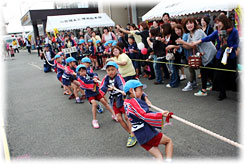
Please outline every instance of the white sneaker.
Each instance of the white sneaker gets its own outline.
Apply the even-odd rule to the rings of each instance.
[[[166,86],[167,88],[171,88],[170,84],[167,84]]]
[[[97,129],[98,128],[99,128],[98,120],[93,120],[92,122],[93,128]]]
[[[186,80],[186,75],[181,74],[180,79],[180,81],[185,80]]]
[[[186,86],[181,90],[183,91],[189,91],[193,90],[192,83],[189,81]]]

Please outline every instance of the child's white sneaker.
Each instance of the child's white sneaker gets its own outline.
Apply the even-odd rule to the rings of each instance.
[[[114,115],[110,116],[112,117],[112,119],[116,121],[117,122],[118,122],[117,117]]]
[[[97,129],[98,128],[99,128],[98,120],[93,120],[92,122],[93,128]]]

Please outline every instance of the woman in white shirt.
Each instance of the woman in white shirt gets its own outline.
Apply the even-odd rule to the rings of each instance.
[[[113,32],[109,32],[109,30],[106,26],[103,30],[104,34],[103,32],[102,39],[102,43],[104,43],[111,40],[117,40],[115,34]]]

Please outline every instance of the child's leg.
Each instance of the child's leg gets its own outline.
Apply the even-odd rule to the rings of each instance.
[[[82,95],[85,95],[85,91],[79,87],[79,90]]]
[[[160,144],[164,144],[165,146],[165,151],[166,159],[171,159],[172,158],[173,150],[173,144],[171,139],[163,134],[162,133],[162,137],[160,141]]]
[[[93,120],[96,120],[96,114],[97,104],[96,100],[91,100],[92,108],[92,112]]]
[[[103,66],[107,65],[106,64],[106,58],[105,57],[101,59],[103,59]]]
[[[79,98],[77,89],[78,89],[77,85],[72,82],[71,85],[73,89],[74,94],[76,98]]]
[[[96,56],[95,61],[95,65],[97,69],[98,67],[98,56]]]
[[[156,159],[161,160],[163,160],[163,156],[159,148],[157,147],[152,147],[149,151],[151,155],[153,155]]]
[[[128,118],[126,114],[124,112],[124,117],[126,122],[127,122],[128,127],[130,131],[129,134],[130,132],[131,136],[135,136],[133,132],[131,131],[132,127],[132,125]]]
[[[101,98],[100,101],[106,108],[106,109],[112,113],[113,115],[114,117],[115,115],[115,113],[110,106],[105,100],[104,98]]]
[[[93,59],[92,57],[92,63],[93,69],[95,66],[94,57]]]
[[[184,72],[184,67],[182,67],[180,68],[181,72],[181,75],[185,75]]]
[[[127,124],[122,117],[122,115],[123,114],[120,113],[116,114],[116,116],[118,121],[125,130],[129,133],[131,133],[131,131],[128,126]]]
[[[73,93],[71,87],[72,86],[66,86],[65,84],[65,87],[68,91],[71,95]]]

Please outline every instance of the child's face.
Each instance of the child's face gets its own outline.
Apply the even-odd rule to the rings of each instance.
[[[107,45],[110,47],[112,47],[112,44],[110,43]]]
[[[92,42],[88,42],[88,45],[91,46],[92,44]]]
[[[62,58],[60,57],[55,60],[59,63],[62,63]]]
[[[141,98],[143,94],[143,87],[141,86],[142,87],[138,87],[135,89],[135,93],[137,98]]]
[[[85,69],[81,68],[79,71],[79,75],[82,76],[86,76],[87,73]]]
[[[113,66],[108,66],[106,69],[107,74],[110,78],[114,78],[117,73],[117,69]]]
[[[69,63],[70,67],[75,67],[76,63],[74,61]]]
[[[87,63],[82,63],[87,67],[91,66],[90,65],[90,63],[86,62]]]
[[[129,44],[133,44],[134,40],[130,38],[128,38],[128,40]]]
[[[143,95],[143,87],[142,86],[141,87],[137,87],[135,90],[132,88],[130,89],[130,96],[134,98],[139,98],[140,99],[142,96]],[[133,92],[135,92],[135,96]],[[134,91],[133,91],[134,90]],[[136,97],[135,97],[136,96]]]

